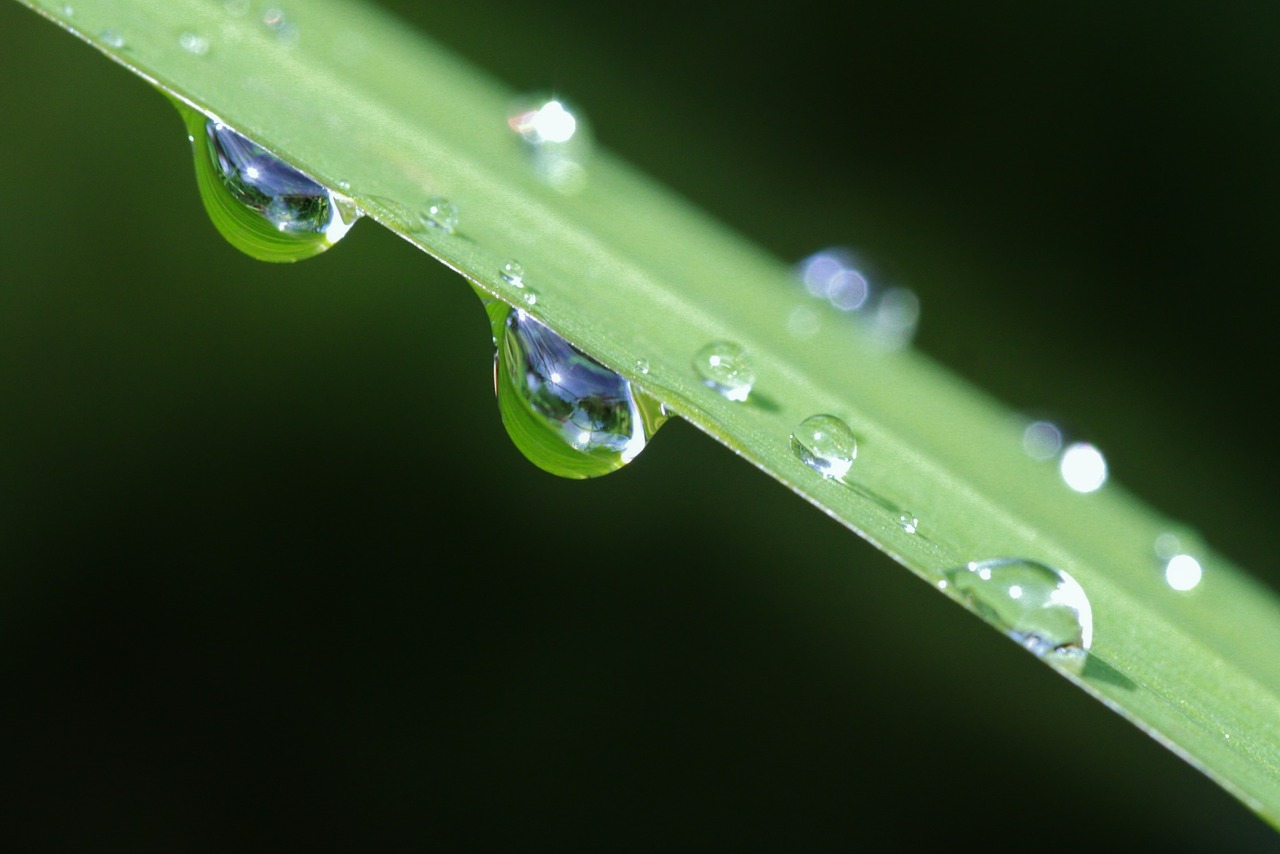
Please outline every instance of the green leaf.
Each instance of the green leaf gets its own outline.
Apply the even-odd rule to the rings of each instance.
[[[1207,577],[1193,591],[1179,592],[1165,584],[1152,548],[1160,535],[1187,527],[1154,512],[1114,481],[1087,495],[1066,488],[1055,467],[1031,460],[1019,445],[1026,420],[915,351],[887,349],[858,324],[803,292],[790,265],[739,237],[601,148],[590,153],[580,186],[549,184],[507,123],[516,95],[377,9],[355,3],[317,0],[290,11],[289,31],[199,0],[81,0],[68,18],[57,4],[40,10],[194,110],[216,116],[324,184],[339,187],[373,220],[449,266],[486,294],[515,305],[523,294],[499,273],[507,259],[518,259],[539,299],[533,313],[590,356],[627,378],[676,414],[864,538],[934,587],[968,561],[1005,557],[1031,558],[1069,573],[1087,593],[1094,612],[1094,640],[1082,673],[1048,661],[1061,675],[1191,763],[1273,825],[1280,822],[1280,603],[1274,593],[1209,546],[1191,546]],[[818,476],[791,449],[792,430],[813,414],[834,414],[853,428],[860,450],[848,484]],[[715,339],[737,342],[750,354],[758,377],[746,403],[728,400],[703,384],[692,364],[698,350]],[[420,214],[442,197],[455,204],[460,219],[454,231],[425,227]],[[207,53],[182,47],[186,32],[208,35]],[[920,519],[918,532],[905,531],[898,518],[904,511]],[[787,324],[798,311],[811,318],[803,335]]]

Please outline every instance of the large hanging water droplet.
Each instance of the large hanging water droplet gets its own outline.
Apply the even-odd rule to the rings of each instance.
[[[186,107],[182,110],[194,148],[197,180],[203,203],[215,227],[234,247],[259,260],[278,262],[296,261],[321,253],[342,238],[361,214],[352,202],[336,194],[218,120]]]
[[[1092,642],[1092,616],[1090,604],[1084,590],[1069,574],[1041,563],[1023,558],[1000,558],[969,563],[944,573],[951,587],[981,616],[1037,656],[1073,667],[1081,666]]]
[[[805,418],[791,435],[791,447],[795,455],[803,462],[824,477],[843,481],[857,456],[857,441],[852,431],[844,421],[832,415],[820,414]]]
[[[755,373],[745,349],[737,343],[728,341],[716,341],[705,346],[696,353],[693,362],[694,368],[702,378],[704,384],[716,390],[726,398],[737,402],[746,401],[755,382]]]
[[[615,471],[636,457],[668,416],[656,401],[631,385],[629,381],[590,358],[525,311],[496,301],[486,304],[497,346],[495,361],[495,389],[504,426],[515,445],[532,463],[553,474],[570,478],[589,478]]]

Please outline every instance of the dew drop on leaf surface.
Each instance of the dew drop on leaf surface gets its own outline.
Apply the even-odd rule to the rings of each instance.
[[[693,364],[704,384],[713,389],[729,400],[739,402],[746,401],[755,383],[755,372],[747,353],[741,345],[730,341],[715,341],[701,348],[695,355]]]
[[[845,422],[834,416],[826,414],[817,414],[804,419],[791,434],[791,447],[793,452],[801,461],[826,478],[844,480],[857,456],[858,447],[855,435]]]
[[[1065,572],[1034,560],[1013,557],[976,561],[944,572],[951,588],[976,612],[1036,656],[1073,667],[1081,665],[1092,643],[1092,611],[1086,594],[1076,580]]]

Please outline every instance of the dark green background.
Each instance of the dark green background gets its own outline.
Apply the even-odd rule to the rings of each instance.
[[[203,218],[181,121],[160,94],[14,2],[0,2],[4,282],[0,287],[0,740],[12,835],[57,850],[420,850],[427,847],[904,849],[916,845],[1071,851],[1134,842],[1167,851],[1275,851],[1277,834],[1200,774],[780,486],[681,422],[670,423],[628,469],[592,482],[560,481],[526,462],[506,439],[492,396],[490,339],[481,305],[459,278],[372,223],[363,223],[328,254],[290,267],[259,264],[229,248]],[[1275,587],[1276,192],[1280,190],[1280,9],[1263,3],[807,3],[712,5],[471,2],[385,4],[518,90],[554,87],[584,107],[601,142],[785,259],[838,243],[862,249],[923,298],[918,347],[1015,408],[1052,417],[1106,451],[1114,477]]]

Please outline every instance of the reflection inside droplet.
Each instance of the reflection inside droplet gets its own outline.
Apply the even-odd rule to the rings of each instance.
[[[635,459],[667,417],[656,401],[616,373],[595,361],[523,310],[492,301],[486,306],[498,347],[495,356],[495,388],[504,425],[516,446],[537,466],[562,477],[587,478],[609,473]]]

